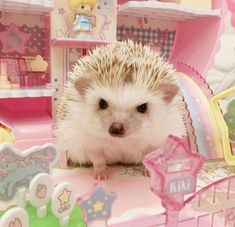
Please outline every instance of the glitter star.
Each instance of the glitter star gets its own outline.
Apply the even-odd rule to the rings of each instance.
[[[61,206],[62,206],[69,202],[70,200],[71,191],[69,191],[69,190],[65,188],[61,194],[60,194],[58,198],[60,202]]]
[[[0,40],[2,43],[3,47],[2,52],[7,53],[16,52],[20,54],[24,54],[25,52],[25,46],[28,41],[30,37],[31,36],[27,34],[20,31],[19,30],[17,26],[13,23],[8,27],[9,28],[5,31],[0,32]]]
[[[87,199],[81,199],[80,205],[84,212],[87,223],[91,222],[98,219],[108,219],[111,215],[111,211],[112,205],[116,197],[116,195],[112,193],[107,193],[103,188],[99,186],[95,186],[95,187],[89,195],[90,196],[83,196]]]

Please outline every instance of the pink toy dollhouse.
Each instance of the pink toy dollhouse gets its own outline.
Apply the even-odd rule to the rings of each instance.
[[[0,131],[0,143],[10,141],[18,148],[23,149],[53,141],[54,117],[58,101],[69,71],[76,59],[86,54],[88,50],[96,46],[129,38],[141,43],[149,45],[152,49],[161,53],[163,57],[171,62],[179,72],[177,76],[183,99],[188,127],[188,140],[190,148],[193,152],[197,152],[208,160],[214,160],[223,159],[223,151],[220,135],[220,131],[210,106],[210,100],[213,95],[209,87],[205,82],[208,69],[212,66],[214,57],[220,46],[220,37],[224,29],[224,18],[229,9],[234,12],[234,1],[217,0],[205,0],[203,7],[186,5],[188,1],[155,1],[99,0],[93,19],[95,27],[91,40],[77,39],[71,36],[71,14],[67,1],[52,0],[28,1],[6,0],[0,3],[0,102],[0,127],[4,132]],[[207,225],[215,227],[228,226],[234,226],[234,199],[235,177],[225,178],[230,174],[211,179],[210,167],[205,167],[205,171],[199,172],[197,188],[195,182],[191,182],[193,186],[185,192],[191,193],[196,186],[196,192],[187,196],[183,203],[180,199],[181,211],[178,217],[178,226],[186,226],[190,225],[200,227]],[[117,206],[114,204],[114,217],[108,222],[108,226],[154,226],[165,226],[168,221],[160,200],[153,195],[138,199],[140,193],[149,193],[149,179],[139,178],[137,170],[115,170],[114,179],[103,184],[118,192]],[[80,178],[85,190],[93,183],[89,170],[84,171],[79,168],[78,173],[71,170],[57,170],[53,176],[56,183],[66,178],[75,185],[79,185],[76,179]],[[199,160],[198,164],[202,163],[200,157],[188,152],[185,158]],[[127,191],[118,185],[127,185],[130,174],[132,178]],[[148,168],[160,172],[149,159]],[[77,192],[84,193],[84,189],[77,186]],[[152,190],[158,193],[163,184]],[[127,195],[131,203],[126,203]],[[183,146],[185,152],[189,149]],[[141,189],[136,193],[136,187]],[[179,175],[171,174],[174,178]],[[174,165],[168,167],[175,169]]]

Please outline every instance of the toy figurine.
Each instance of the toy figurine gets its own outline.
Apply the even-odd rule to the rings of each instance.
[[[96,6],[97,1],[95,0],[69,0],[69,6],[72,11],[75,15],[75,19],[73,23],[73,30],[72,30],[75,36],[76,37],[82,39],[90,39],[91,37],[90,33],[92,29],[92,25],[89,19],[89,17]]]

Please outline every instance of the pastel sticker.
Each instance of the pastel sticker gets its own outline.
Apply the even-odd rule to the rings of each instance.
[[[79,203],[84,212],[86,222],[88,223],[97,220],[106,220],[111,217],[111,211],[113,203],[116,198],[116,194],[115,194],[111,192],[107,192],[101,187],[97,185],[95,185],[91,192],[84,196],[84,198],[79,199]]]
[[[52,209],[53,214],[58,218],[63,218],[69,215],[71,212],[76,202],[76,198],[75,191],[72,184],[67,182],[64,182],[56,186],[52,195],[52,199],[51,203]]]
[[[13,208],[9,210],[1,217],[0,222],[0,226],[3,227],[29,227],[29,218],[27,213],[24,209],[20,208]]]
[[[36,207],[37,208],[43,207],[43,206],[47,205],[51,198],[53,190],[54,189],[52,179],[50,175],[46,173],[40,173],[34,177],[30,183],[29,188],[29,199],[32,205]]]
[[[8,144],[4,144],[0,146],[0,200],[7,201],[12,199],[15,195],[18,189],[23,187],[28,188],[29,184],[33,177],[40,173],[49,173],[52,165],[56,159],[56,155],[57,153],[55,147],[51,144],[47,144],[43,146],[39,147],[34,147],[24,152],[19,151],[12,147]]]

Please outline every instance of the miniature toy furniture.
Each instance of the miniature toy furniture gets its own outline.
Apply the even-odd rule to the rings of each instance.
[[[6,200],[18,191],[18,208],[14,208],[15,202],[10,210],[6,210],[4,203],[0,203],[0,224],[26,222],[24,226],[29,222],[32,226],[46,223],[53,227],[63,226],[67,224],[72,227],[77,225],[94,224],[101,226],[119,227],[126,226],[146,227],[153,226],[182,226],[203,227],[207,224],[214,227],[233,226],[234,222],[235,178],[224,162],[205,163],[200,171],[204,158],[197,154],[191,152],[185,140],[170,135],[163,146],[145,157],[144,163],[151,173],[151,180],[143,176],[141,167],[113,167],[112,172],[112,177],[109,181],[94,183],[90,168],[66,169],[54,169],[51,177],[46,173],[50,172],[50,167],[55,160],[56,150],[54,146],[50,144],[20,152],[11,146],[7,145],[0,146],[0,183],[4,187],[0,187],[0,199]],[[29,188],[29,203],[25,196],[26,188]],[[150,185],[152,190],[156,195],[150,192]],[[6,180],[11,184],[4,184]]]
[[[50,12],[53,8],[53,1],[49,0],[31,1],[26,0],[18,1],[11,0],[9,1],[1,1],[0,6],[1,17],[0,24],[0,57],[1,61],[0,90],[0,124],[8,128],[11,132],[9,136],[0,132],[1,143],[12,141],[17,148],[28,148],[34,145],[38,145],[54,141],[53,130],[54,121],[52,119],[52,98],[54,91],[51,86],[50,47]],[[6,138],[12,137],[11,141]]]

